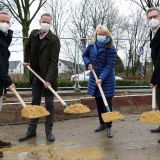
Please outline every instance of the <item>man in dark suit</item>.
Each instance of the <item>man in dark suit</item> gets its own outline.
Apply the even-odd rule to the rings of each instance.
[[[151,41],[150,45],[151,51],[152,63],[153,61],[154,68],[150,83],[151,84],[151,88],[156,87],[156,96],[158,109],[160,110],[160,9],[155,7],[151,7],[153,8],[148,9],[146,13],[147,17],[148,21],[149,19],[149,23],[151,30],[151,35],[150,37]],[[158,128],[154,129],[151,130],[152,133],[156,133],[159,132],[160,134],[160,125]],[[157,141],[160,143],[160,140]]]
[[[13,31],[10,30],[10,21],[11,17],[10,16],[7,12],[1,11],[0,14],[0,112],[2,108],[2,104],[4,89],[7,88],[12,91],[13,88],[15,88],[15,86],[12,81],[8,74],[9,60],[10,53],[8,49],[9,46],[12,40],[12,37]],[[10,142],[4,142],[0,140],[0,148],[12,146]],[[3,157],[3,152],[0,151],[0,157]]]
[[[56,139],[55,138],[52,132],[53,122],[54,118],[52,117],[54,116],[53,111],[53,99],[54,97],[52,93],[46,88],[51,85],[56,91],[57,87],[58,67],[58,63],[60,48],[60,42],[57,36],[52,33],[50,29],[52,22],[52,18],[50,14],[47,13],[42,15],[40,19],[40,23],[41,29],[33,30],[30,35],[27,43],[25,47],[24,65],[26,66],[29,65],[36,72],[45,80],[44,84],[31,73],[30,74],[30,82],[32,86],[32,104],[35,105],[40,105],[42,96],[46,97],[45,98],[45,106],[48,111],[49,111],[50,115],[46,116],[45,128],[45,132],[47,140],[51,142],[52,142]],[[36,130],[37,126],[38,118],[31,120],[28,126],[28,129],[24,137],[20,138],[19,141],[24,141],[36,136]]]

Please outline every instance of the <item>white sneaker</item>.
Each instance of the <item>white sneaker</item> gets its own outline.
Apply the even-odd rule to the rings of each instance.
[[[0,112],[2,110],[2,106],[3,96],[0,96]]]

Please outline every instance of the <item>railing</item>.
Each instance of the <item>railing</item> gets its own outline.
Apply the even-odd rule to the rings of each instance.
[[[116,86],[116,90],[125,89],[150,89],[150,86]],[[74,90],[74,87],[58,87],[58,91],[69,90]],[[31,88],[17,88],[17,91],[31,91]],[[81,90],[87,90],[87,87],[80,87]]]

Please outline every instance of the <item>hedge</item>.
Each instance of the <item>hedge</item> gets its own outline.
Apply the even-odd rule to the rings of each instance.
[[[116,83],[117,86],[149,86],[149,81],[145,80],[117,80]],[[72,87],[76,84],[75,83],[74,81],[66,80],[59,80],[58,82],[58,86],[61,87]],[[14,82],[17,88],[29,88],[31,87],[28,81],[16,81]],[[79,83],[81,87],[87,87],[87,81],[80,81]]]

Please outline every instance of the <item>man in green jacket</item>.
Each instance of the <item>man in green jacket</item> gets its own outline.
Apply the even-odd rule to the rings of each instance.
[[[41,16],[39,23],[40,22],[41,29],[33,30],[30,35],[27,43],[25,47],[24,66],[30,65],[31,68],[36,72],[45,80],[44,84],[37,78],[31,73],[30,74],[30,81],[32,88],[32,104],[35,105],[40,105],[42,96],[45,97],[45,106],[48,111],[49,111],[50,115],[46,116],[45,128],[45,132],[47,140],[51,142],[55,141],[55,138],[52,132],[53,123],[54,119],[53,106],[53,101],[54,97],[52,93],[48,90],[48,86],[52,86],[56,91],[57,87],[58,67],[59,51],[60,53],[60,42],[57,36],[52,33],[50,29],[52,22],[52,17],[50,14],[46,13]],[[19,141],[24,141],[36,136],[36,130],[37,126],[38,118],[31,120],[28,126],[28,129],[24,137],[20,138]]]

